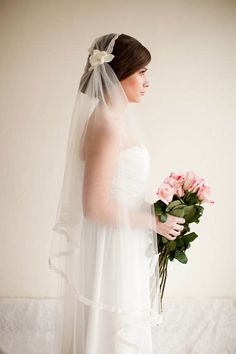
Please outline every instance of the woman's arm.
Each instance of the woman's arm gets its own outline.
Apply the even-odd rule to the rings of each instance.
[[[86,158],[84,175],[83,196],[83,209],[85,217],[94,220],[99,223],[110,225],[115,227],[119,225],[119,202],[110,198],[109,193],[120,147],[120,128],[117,123],[109,121],[104,119],[103,123],[94,130],[92,138],[87,147],[86,154]],[[152,228],[155,223],[149,212],[128,210],[130,228]]]
[[[106,224],[114,227],[119,226],[119,221],[118,217],[119,213],[119,206],[117,201],[113,200],[109,200],[106,206],[98,211],[95,215],[91,215],[91,218],[95,220],[99,223]],[[128,209],[128,213],[129,225],[132,228],[136,228],[151,229],[155,231],[156,231],[156,221],[155,217],[150,214],[150,213],[143,211],[139,211]]]

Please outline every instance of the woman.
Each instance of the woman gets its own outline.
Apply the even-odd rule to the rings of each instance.
[[[138,129],[137,122],[128,109],[128,103],[139,102],[149,86],[146,76],[147,66],[151,59],[150,53],[139,41],[128,35],[111,33],[95,39],[90,49],[84,72],[81,78],[70,130],[64,178],[54,231],[66,237],[58,242],[54,240],[49,260],[50,267],[63,276],[64,282],[58,297],[58,312],[56,337],[54,353],[67,354],[127,354],[132,353],[153,354],[158,352],[158,346],[152,332],[152,326],[157,325],[161,322],[159,302],[158,257],[155,239],[156,232],[171,240],[175,239],[183,228],[184,218],[169,216],[165,223],[161,223],[154,213],[153,205],[147,202],[146,196],[150,154],[141,141],[142,131]]]

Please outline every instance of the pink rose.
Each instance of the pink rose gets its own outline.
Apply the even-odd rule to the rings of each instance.
[[[202,178],[197,177],[194,183],[190,186],[189,191],[193,192],[193,193],[198,191],[200,187],[204,184],[204,179]]]
[[[185,191],[188,190],[190,190],[192,186],[196,181],[197,177],[195,173],[192,171],[188,171],[185,175],[185,177],[183,187]]]
[[[159,199],[163,201],[164,203],[168,205],[172,200],[175,193],[175,189],[170,186],[169,184],[165,183],[163,183],[156,193]]]
[[[214,203],[214,201],[210,199],[210,186],[205,183],[203,183],[199,189],[197,195],[198,199],[202,202],[205,202]]]
[[[174,179],[170,177],[166,177],[164,180],[164,183],[167,184],[168,184],[172,187],[174,187],[175,180]]]
[[[176,188],[176,192],[177,196],[181,198],[182,197],[185,195],[185,192],[182,186],[180,186],[177,190]]]
[[[181,173],[178,173],[172,172],[169,177],[165,178],[164,182],[168,183],[172,186],[175,187],[179,188],[178,187],[183,185],[185,175]]]
[[[168,184],[173,188],[175,189],[176,194],[180,197],[184,196],[185,192],[183,188],[184,177],[185,175],[181,173],[178,173],[172,172],[170,176],[164,179],[164,182]]]
[[[170,177],[176,180],[181,181],[183,182],[181,183],[183,183],[185,175],[184,173],[178,172],[180,173],[172,172],[170,175]]]

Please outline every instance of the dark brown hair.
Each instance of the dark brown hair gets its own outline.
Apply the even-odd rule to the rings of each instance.
[[[120,34],[115,41],[112,52],[114,58],[108,63],[115,73],[119,81],[121,81],[125,79],[140,69],[146,66],[151,60],[151,55],[147,48],[142,45],[138,40],[128,35],[124,34]],[[86,92],[89,80],[92,74],[92,71],[89,71],[90,65],[88,56],[86,65],[84,71],[84,73],[80,79],[79,90],[84,93]],[[107,47],[116,34],[112,33],[98,38],[93,46],[94,49],[97,49],[101,47]],[[108,89],[105,86],[103,89],[104,90]],[[99,96],[99,93],[96,94]]]
[[[147,48],[142,45],[138,40],[130,36],[125,34],[121,34],[116,40],[113,49],[112,54],[115,56],[112,61],[109,62],[109,64],[112,68],[118,77],[119,81],[123,80],[137,71],[148,64],[151,60],[151,55]]]

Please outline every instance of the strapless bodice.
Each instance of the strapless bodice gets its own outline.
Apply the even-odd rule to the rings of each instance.
[[[115,171],[113,177],[110,193],[111,199],[118,199],[123,198],[127,201],[129,206],[139,206],[143,203],[145,195],[147,179],[149,171],[149,162],[150,158],[149,153],[147,149],[144,145],[140,146],[137,145],[120,151]]]

